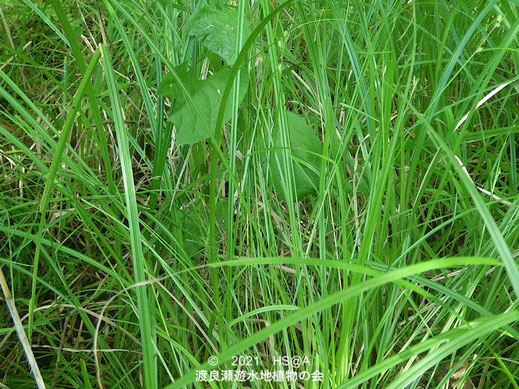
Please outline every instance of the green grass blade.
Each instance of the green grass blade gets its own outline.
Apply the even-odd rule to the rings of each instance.
[[[61,161],[66,145],[70,136],[71,131],[77,115],[81,100],[86,89],[87,85],[91,83],[91,77],[102,53],[98,50],[94,54],[84,74],[81,82],[72,102],[72,104],[61,133],[53,158],[52,163],[47,176],[47,179],[40,205],[40,212],[45,215],[48,205],[48,203],[51,192]]]
[[[135,283],[139,284],[146,281],[146,263],[142,249],[140,223],[132,167],[131,154],[129,148],[129,140],[118,93],[117,87],[110,55],[106,46],[102,46],[103,65],[111,102],[114,124],[116,131],[123,177],[131,244],[134,270]],[[143,354],[143,370],[145,387],[152,389],[158,388],[156,355],[151,302],[148,298],[147,287],[143,285],[137,288],[137,314],[139,319]]]
[[[251,336],[231,346],[223,352],[217,355],[217,364],[213,365],[207,362],[196,368],[196,370],[209,370],[228,361],[235,355],[239,355],[254,345],[267,339],[274,334],[286,328],[304,320],[316,313],[321,312],[339,303],[346,301],[363,293],[379,286],[432,270],[460,266],[489,264],[489,259],[473,258],[445,258],[421,263],[374,277],[364,282],[335,293],[309,306],[303,308],[293,313],[263,329],[255,333]],[[193,370],[168,386],[167,389],[172,389],[183,388],[191,384],[195,379],[196,375],[195,370]],[[261,259],[252,259],[251,263],[261,263]]]

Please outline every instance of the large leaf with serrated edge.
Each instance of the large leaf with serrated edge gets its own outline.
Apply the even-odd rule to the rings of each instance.
[[[189,19],[185,26],[185,30],[188,35],[196,37],[200,39],[201,43],[211,51],[220,56],[230,65],[234,64],[236,60],[237,34],[239,19],[237,11],[228,9],[224,10],[220,10],[209,7],[206,7],[194,13]],[[243,27],[242,38],[242,42],[245,42],[251,33],[250,24],[245,20]]]
[[[159,88],[159,92],[174,100],[173,110],[169,119],[175,126],[177,133],[176,144],[193,144],[205,140],[214,134],[217,119],[223,93],[231,73],[230,69],[225,69],[205,80],[199,80],[187,72],[184,65],[180,65],[172,69],[177,77],[170,74],[165,77]],[[248,77],[245,72],[241,72],[239,88],[239,104],[242,100],[248,88]],[[224,112],[224,124],[230,120],[232,113],[232,104],[228,103]]]

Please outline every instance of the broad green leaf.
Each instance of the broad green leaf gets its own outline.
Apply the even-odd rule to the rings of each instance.
[[[194,215],[190,214],[184,214],[183,217],[183,224],[182,231],[183,229],[184,248],[188,256],[192,257],[196,255],[201,249],[204,245],[205,238],[204,236],[203,227],[200,223],[200,220],[196,219]]]
[[[201,82],[193,76],[189,71],[189,62],[185,62],[173,68],[176,77],[170,73],[166,75],[160,84],[158,89],[158,93],[166,96],[172,100],[176,100],[176,104],[183,105],[185,103],[183,89],[192,94],[196,91],[197,83]],[[176,80],[180,80],[181,84]]]
[[[207,215],[198,213],[195,209],[190,209],[183,214],[183,227],[184,247],[188,255],[192,257],[198,254],[207,243],[207,230],[204,226],[208,224],[208,219]],[[228,223],[227,204],[226,200],[216,203],[216,219],[221,230],[226,232]]]
[[[294,172],[297,198],[299,199],[316,191],[319,185],[319,173],[321,159],[319,156],[322,152],[322,144],[317,135],[312,128],[303,117],[291,112],[287,112],[287,120],[292,158],[294,165]],[[278,169],[276,158],[271,157],[272,178],[275,190],[279,193],[283,193],[283,186],[279,167]],[[281,134],[278,129],[274,137],[274,145],[278,159],[281,164],[283,151],[279,149],[282,145]]]
[[[164,94],[175,101],[174,108],[169,120],[173,122],[177,131],[176,144],[193,144],[209,138],[214,132],[222,95],[230,75],[231,71],[227,69],[221,71],[206,80],[199,80],[187,72],[185,65],[179,65],[174,70],[177,77],[170,75],[166,76],[159,88],[159,93]],[[241,102],[247,91],[248,83],[248,75],[243,71],[240,78],[239,94]],[[224,122],[230,121],[232,113],[232,106],[227,104],[224,114]]]
[[[237,34],[239,17],[237,11],[233,10],[218,10],[210,7],[206,7],[194,13],[187,22],[185,29],[188,35],[198,37],[204,46],[214,53],[222,57],[229,65],[233,65],[236,60]],[[243,27],[243,42],[245,42],[251,33],[249,24],[245,23]]]

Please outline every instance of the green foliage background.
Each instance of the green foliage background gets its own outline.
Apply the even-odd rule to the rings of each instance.
[[[195,383],[195,369],[209,369],[208,357],[218,355],[219,369],[231,369],[232,355],[258,356],[260,364],[246,370],[277,370],[272,358],[284,355],[310,357],[311,369],[324,374],[322,383],[299,382],[304,388],[518,388],[519,209],[517,148],[518,119],[519,9],[515,1],[401,1],[277,0],[239,1],[2,0],[0,11],[0,263],[43,378],[48,388],[230,387],[228,383]],[[36,382],[4,301],[0,299],[0,384],[9,387],[34,387]],[[296,388],[296,383],[250,382],[233,387]]]

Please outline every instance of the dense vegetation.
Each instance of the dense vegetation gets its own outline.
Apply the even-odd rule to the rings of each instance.
[[[519,7],[512,1],[269,0],[247,1],[0,0],[0,275],[3,291],[0,308],[0,387],[35,387],[40,377],[49,388],[232,387],[229,382],[198,382],[197,370],[236,370],[232,356],[253,356],[254,365],[241,367],[244,371],[279,370],[274,358],[308,356],[309,364],[300,369],[323,374],[322,381],[236,382],[233,387],[268,388],[519,388],[518,301],[519,210],[518,177]]]

